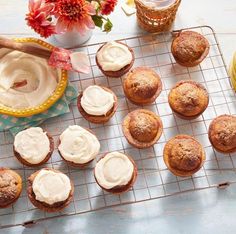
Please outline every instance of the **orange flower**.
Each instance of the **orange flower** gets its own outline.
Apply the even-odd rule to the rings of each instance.
[[[61,33],[67,31],[77,30],[79,33],[84,34],[88,28],[93,29],[95,26],[91,16],[96,14],[96,12],[94,8],[90,3],[85,0],[58,0],[56,4],[56,7],[54,12],[57,19],[56,29],[57,33]]]
[[[56,0],[45,0],[45,3],[56,3],[58,1]]]
[[[29,3],[29,12],[30,13],[26,14],[26,19],[27,23],[32,29],[43,37],[47,38],[48,37],[53,34],[55,34],[55,25],[52,24],[50,15],[54,8],[54,4],[45,4],[44,1],[40,0],[30,0]]]
[[[114,9],[117,3],[117,0],[105,0],[101,2],[101,14],[104,15],[108,15],[112,12],[113,12]]]

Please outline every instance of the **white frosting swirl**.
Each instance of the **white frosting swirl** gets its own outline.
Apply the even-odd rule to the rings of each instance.
[[[113,153],[109,153],[104,157],[100,160],[98,162],[95,167],[95,176],[100,186],[106,189],[111,189],[117,186],[121,186],[126,185],[129,183],[132,178],[134,169],[134,166],[130,160],[127,156],[119,152],[111,152]]]
[[[71,189],[71,185],[70,180],[67,175],[64,174],[60,172],[56,172],[49,170],[42,169],[36,176],[33,181],[32,187],[36,198],[36,200],[47,203],[47,204],[51,205],[55,203],[65,201],[69,196]]]
[[[37,164],[43,161],[46,157],[50,151],[50,143],[49,139],[46,134],[40,127],[32,127],[18,133],[15,137],[14,142],[14,148],[16,152],[18,152],[23,159],[31,164]]]
[[[81,105],[85,112],[91,115],[99,116],[104,115],[113,107],[114,103],[114,98],[113,94],[105,90],[101,87],[96,85],[91,85],[93,86],[90,86],[83,91],[83,94],[81,100]]]
[[[60,136],[60,144],[58,148],[60,152],[64,159],[75,163],[82,164],[86,163],[94,159],[98,153],[100,149],[100,144],[98,140],[95,135],[94,135],[85,129],[77,125],[73,125],[75,126],[69,126]]]
[[[20,109],[37,106],[41,104],[45,101],[52,95],[56,88],[58,81],[57,82],[58,77],[57,70],[49,66],[46,59],[41,58],[31,55],[27,54],[17,51],[6,49],[0,49],[0,105],[14,108],[16,109]]]
[[[114,42],[116,41],[111,41],[102,46],[102,47],[97,53],[97,59],[99,64],[105,72],[106,71],[118,71],[127,65],[130,64],[133,58],[132,59],[132,54],[129,50],[127,46],[120,43]]]

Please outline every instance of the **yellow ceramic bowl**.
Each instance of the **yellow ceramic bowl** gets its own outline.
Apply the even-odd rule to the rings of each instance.
[[[29,108],[19,109],[9,108],[11,107],[0,106],[0,114],[4,114],[17,117],[25,117],[34,115],[43,112],[48,109],[59,99],[60,99],[64,92],[67,86],[68,80],[68,74],[66,70],[60,70],[60,76],[58,84],[55,91],[54,92],[45,102],[35,107]],[[18,42],[27,43],[33,43],[46,48],[50,50],[53,50],[54,46],[46,42],[39,39],[33,38],[15,38],[14,40]]]

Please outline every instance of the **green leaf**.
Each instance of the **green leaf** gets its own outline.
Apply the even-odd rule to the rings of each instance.
[[[97,27],[102,28],[103,24],[103,22],[102,17],[97,15],[93,15],[92,18],[94,22],[94,23]]]
[[[107,20],[107,21],[104,26],[104,30],[102,31],[106,32],[110,32],[113,26],[112,22],[108,19]]]

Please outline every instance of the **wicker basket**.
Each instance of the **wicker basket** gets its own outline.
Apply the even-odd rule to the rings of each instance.
[[[173,4],[166,8],[156,10],[147,6],[140,0],[135,0],[135,4],[137,9],[137,17],[138,23],[142,29],[143,29],[149,32],[158,32],[167,31],[171,28],[172,24],[175,19],[176,13],[181,2],[181,0],[176,0]]]

